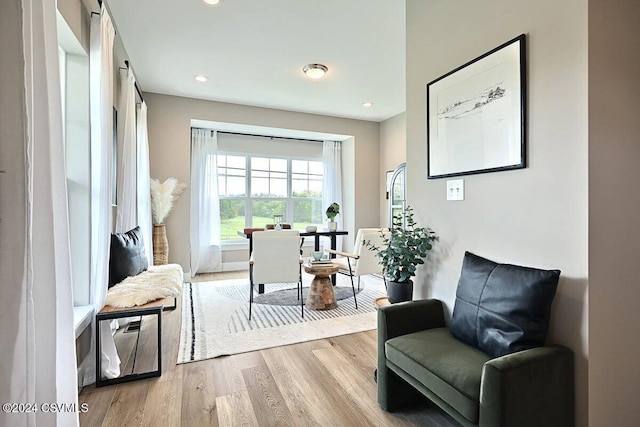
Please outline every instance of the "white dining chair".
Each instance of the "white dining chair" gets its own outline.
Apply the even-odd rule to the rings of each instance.
[[[256,284],[291,283],[297,283],[298,291],[298,298],[301,303],[301,313],[304,318],[304,306],[303,301],[301,271],[302,259],[300,255],[300,238],[298,230],[270,230],[252,232],[253,249],[250,259],[250,295],[249,320],[251,320],[254,286]]]

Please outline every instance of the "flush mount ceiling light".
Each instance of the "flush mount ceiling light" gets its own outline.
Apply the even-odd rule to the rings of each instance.
[[[199,82],[207,82],[208,80],[208,78],[206,76],[202,75],[195,75],[194,78],[196,80]]]
[[[363,107],[368,108],[372,106],[373,104],[372,102],[368,101],[364,102],[362,104]]]
[[[203,0],[203,2],[210,6],[216,6],[220,4],[221,0]]]
[[[310,78],[314,79],[318,79],[322,77],[327,73],[328,69],[325,65],[319,64],[309,64],[303,67],[303,72]]]

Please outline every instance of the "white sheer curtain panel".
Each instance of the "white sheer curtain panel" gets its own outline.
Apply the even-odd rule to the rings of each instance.
[[[118,148],[119,162],[118,160],[117,200],[115,232],[120,233],[130,230],[138,225],[137,208],[137,163],[136,118],[135,91],[135,78],[130,67],[120,71],[120,101],[118,113]]]
[[[147,107],[144,101],[138,106],[137,123],[137,193],[138,205],[137,214],[138,220],[137,222],[141,229],[147,257],[151,265],[153,259],[152,246],[152,222],[150,192],[150,175],[149,154],[147,120]]]
[[[191,273],[193,277],[196,273],[221,271],[220,213],[218,191],[216,155],[217,151],[217,132],[205,129],[192,128],[191,141],[191,228],[190,232],[191,258]]]
[[[326,220],[325,212],[330,205],[335,202],[340,206],[341,212],[336,218],[337,226],[338,230],[344,230],[342,194],[342,143],[339,141],[323,141],[323,164],[324,168],[323,191],[323,197],[322,201],[323,209],[323,214]],[[336,247],[340,250],[342,249],[342,237],[338,235]]]
[[[110,246],[110,236],[112,229],[112,191],[113,109],[113,45],[115,33],[112,23],[103,3],[100,15],[92,15],[90,35],[90,96],[91,148],[91,272],[90,295],[91,301],[97,313],[103,308],[108,285]],[[101,322],[102,375],[108,378],[114,378],[120,376],[120,362],[110,328],[109,322]],[[95,340],[92,340],[90,352],[82,363],[85,375],[84,384],[95,383]],[[95,318],[92,323],[92,334],[95,338]]]
[[[0,127],[1,131],[0,146],[0,198],[0,309],[2,324],[0,335],[0,398],[1,402],[32,403],[54,402],[77,406],[76,362],[66,184],[56,24],[56,6],[54,0],[7,0],[0,3],[0,44],[3,60],[3,74],[0,86]],[[41,411],[13,413],[3,410],[0,414],[0,426],[78,426],[77,412],[54,413]]]

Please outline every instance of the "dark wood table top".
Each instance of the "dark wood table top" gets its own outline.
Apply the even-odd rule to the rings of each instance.
[[[344,230],[328,231],[330,230],[319,230],[315,232],[308,232],[305,230],[300,230],[300,236],[305,237],[314,236],[318,235],[319,236],[329,236],[348,235],[348,231]],[[264,231],[264,228],[252,228],[248,229],[245,229],[236,233],[242,237],[249,238],[253,232],[260,231]]]

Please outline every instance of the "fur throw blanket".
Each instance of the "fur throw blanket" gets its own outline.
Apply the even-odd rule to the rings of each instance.
[[[147,270],[135,276],[128,277],[108,290],[105,302],[105,305],[122,308],[142,305],[161,298],[172,297],[177,297],[181,292],[183,280],[183,270],[179,264],[165,264],[167,265],[149,266]]]

